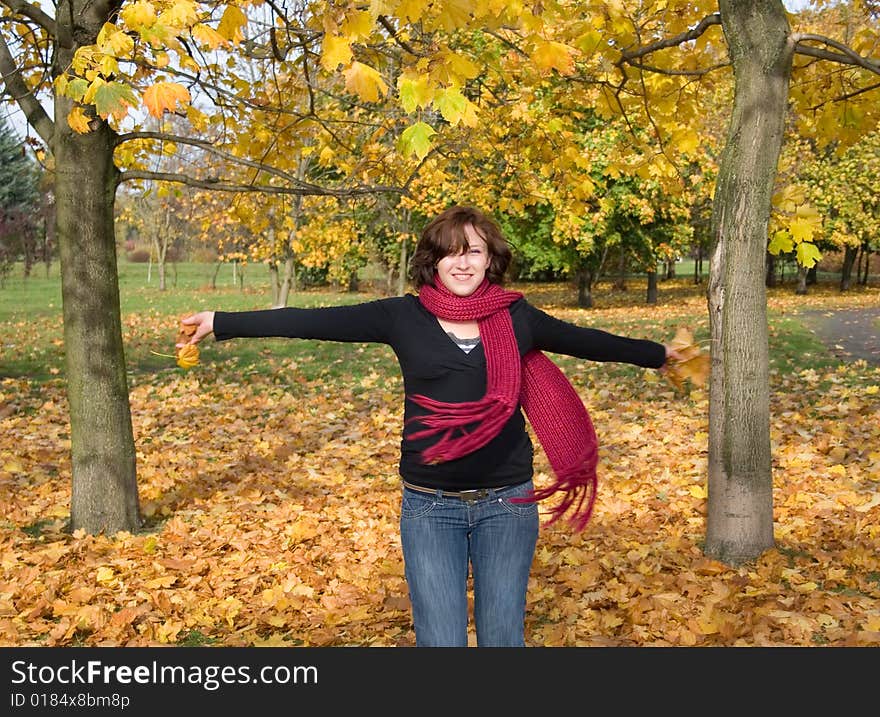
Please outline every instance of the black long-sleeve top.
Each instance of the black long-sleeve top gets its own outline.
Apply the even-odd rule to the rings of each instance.
[[[486,392],[486,359],[482,343],[466,354],[446,333],[435,316],[423,307],[416,296],[408,295],[345,306],[307,309],[287,308],[240,312],[214,312],[214,334],[217,341],[240,337],[279,337],[388,344],[395,352],[401,368],[406,396],[404,411],[404,422],[428,412],[408,398],[418,393],[447,403],[479,400]],[[518,484],[533,476],[533,448],[521,409],[516,410],[493,441],[472,453],[451,461],[431,465],[423,464],[419,454],[438,437],[412,441],[406,435],[422,426],[418,423],[403,432],[399,468],[402,478],[419,485],[450,490],[460,490]],[[652,341],[628,338],[558,320],[520,298],[508,308],[521,357],[533,349],[596,361],[627,363],[648,368],[659,368],[665,361],[665,346]]]

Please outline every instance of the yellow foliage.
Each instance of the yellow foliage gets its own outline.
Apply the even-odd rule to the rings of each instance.
[[[355,61],[344,72],[346,89],[357,95],[366,102],[378,102],[381,96],[387,93],[388,88],[378,72],[368,65]]]
[[[217,28],[217,32],[223,37],[234,44],[241,42],[245,38],[243,33],[248,21],[246,16],[243,11],[233,4],[227,4],[220,22]]]
[[[557,70],[560,74],[569,75],[574,72],[574,59],[575,49],[562,43],[553,41],[538,42],[531,54],[531,59],[541,71]]]
[[[229,40],[208,25],[203,23],[196,23],[191,30],[192,36],[200,43],[207,46],[209,49],[214,50],[227,44]]]
[[[143,100],[151,115],[158,118],[162,116],[165,111],[175,112],[179,104],[187,105],[190,101],[190,95],[187,89],[178,83],[168,82],[157,82],[146,89],[143,95]]]
[[[156,9],[153,2],[146,0],[138,0],[135,2],[125,4],[120,12],[120,16],[128,29],[138,31],[151,26],[155,23],[157,16]]]
[[[67,119],[68,125],[76,132],[80,134],[85,134],[91,131],[89,124],[89,119],[86,115],[82,107],[76,105],[69,113]]]
[[[339,65],[348,65],[352,58],[352,53],[348,37],[325,34],[323,41],[321,59],[321,64],[324,69],[330,71],[335,71]]]

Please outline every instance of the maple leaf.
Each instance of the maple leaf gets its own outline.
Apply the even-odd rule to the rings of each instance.
[[[188,369],[193,367],[199,364],[199,349],[194,344],[187,344],[178,349],[176,355],[177,363],[181,368]]]
[[[159,82],[146,89],[142,98],[151,115],[158,118],[162,116],[165,110],[175,112],[178,102],[187,105],[190,101],[190,94],[181,84],[169,82]]]
[[[105,119],[112,114],[115,116],[124,115],[128,109],[136,104],[137,100],[131,88],[126,85],[116,82],[109,82],[100,86],[95,93],[95,105],[97,113]]]
[[[574,70],[574,59],[573,55],[575,49],[558,42],[548,41],[544,41],[537,46],[531,56],[532,59],[540,70],[545,71],[552,69],[556,69],[560,74],[567,75],[572,74]]]
[[[111,53],[117,57],[127,56],[134,49],[134,41],[129,35],[115,27],[112,23],[105,23],[98,35],[96,44],[102,51]]]
[[[192,36],[198,41],[204,45],[208,46],[212,50],[216,49],[227,44],[228,40],[222,35],[211,27],[203,23],[199,23],[194,25],[191,31]]]
[[[219,24],[217,28],[217,32],[226,39],[234,43],[240,43],[244,38],[243,29],[248,23],[247,17],[242,10],[234,5],[230,4],[226,8]]]
[[[453,126],[457,125],[465,113],[468,101],[457,88],[449,88],[441,91],[438,95],[435,101],[435,105],[440,111],[442,116]]]
[[[812,242],[804,241],[797,246],[797,259],[799,264],[807,268],[811,268],[822,258],[821,253],[817,247]]]
[[[425,108],[430,104],[433,98],[434,91],[428,83],[428,77],[424,75],[416,75],[403,73],[398,80],[398,93],[401,104],[407,113],[413,113],[417,107]]]
[[[680,355],[681,359],[672,359],[668,361],[664,369],[664,375],[676,388],[683,389],[686,381],[690,380],[693,385],[700,386],[705,385],[710,369],[710,356],[702,351],[699,345],[694,342],[692,333],[688,327],[679,327],[673,339],[669,345]]]
[[[336,70],[339,65],[348,65],[352,58],[352,52],[348,38],[331,35],[325,35],[322,48],[321,63],[325,70],[331,71]]]
[[[377,102],[381,96],[387,93],[388,88],[381,76],[374,68],[356,61],[344,72],[347,90],[357,95],[366,102]]]
[[[196,331],[196,325],[187,325],[180,322],[176,342],[184,344],[176,351],[177,364],[184,369],[189,369],[199,364],[199,350],[196,345],[187,343]]]
[[[783,229],[776,232],[775,233],[768,246],[768,251],[772,254],[786,253],[792,250],[794,246],[794,243],[788,231]]]
[[[81,107],[74,107],[68,115],[67,120],[70,127],[76,132],[80,134],[85,134],[91,131],[89,124],[89,119],[85,114]]]
[[[139,1],[125,7],[120,14],[127,27],[134,30],[138,30],[144,27],[150,27],[156,22],[156,13],[155,9],[151,3],[143,1]]]
[[[436,132],[431,126],[423,122],[418,122],[405,130],[401,135],[399,141],[399,145],[401,150],[404,155],[409,155],[414,154],[421,160],[426,156],[431,147],[431,138]]]

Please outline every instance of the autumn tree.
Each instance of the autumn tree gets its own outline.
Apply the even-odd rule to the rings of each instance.
[[[72,475],[71,527],[93,532],[137,529],[141,525],[136,477],[136,464],[122,340],[113,220],[115,195],[120,182],[136,180],[171,180],[206,189],[299,195],[375,191],[362,177],[342,177],[330,186],[301,181],[280,161],[274,164],[247,156],[247,145],[236,147],[235,142],[254,133],[234,126],[250,109],[263,107],[225,49],[270,59],[292,53],[285,70],[303,76],[302,92],[309,95],[309,73],[314,71],[314,48],[323,35],[305,6],[293,8],[283,38],[276,37],[273,17],[254,31],[260,41],[243,42],[248,19],[239,3],[166,0],[127,2],[73,0],[54,16],[41,5],[20,0],[0,1],[0,70],[7,98],[16,102],[52,157],[55,172],[56,232],[61,252],[66,375],[71,424]],[[223,161],[228,171],[219,176],[192,165],[187,172],[154,171],[149,165],[159,143],[196,147]],[[130,110],[144,108],[157,117],[169,110],[185,114],[191,130],[184,136],[144,129]],[[320,121],[309,107],[277,112],[293,127]],[[215,108],[207,114],[193,95],[197,91]],[[51,98],[53,110],[46,112],[40,98]]]
[[[620,65],[668,76],[676,71],[669,65],[661,65],[662,50],[695,42],[716,25],[722,29],[735,79],[734,101],[715,191],[712,228],[714,242],[708,296],[712,345],[712,369],[710,390],[709,481],[706,553],[732,564],[748,561],[774,545],[771,461],[769,433],[768,347],[764,270],[770,210],[785,119],[793,98],[790,88],[794,71],[798,73],[795,111],[809,104],[822,109],[811,114],[802,130],[828,128],[844,116],[851,140],[876,121],[877,103],[871,97],[880,65],[869,57],[876,49],[876,25],[849,39],[853,46],[814,31],[793,31],[781,1],[719,0],[718,12],[692,19],[681,33],[623,49]],[[860,2],[846,4],[852,12],[871,12]],[[828,72],[826,62],[839,69]],[[796,64],[795,57],[807,58]]]
[[[871,252],[880,249],[877,228],[880,217],[880,202],[876,189],[876,182],[880,168],[880,131],[875,129],[853,145],[841,150],[830,144],[822,154],[803,168],[803,179],[812,201],[823,220],[823,232],[828,242],[844,255],[841,271],[840,288],[843,292],[851,287],[856,259],[859,255],[867,257]]]
[[[714,100],[713,77],[734,77],[736,94],[715,190],[712,231],[715,241],[709,293],[713,348],[707,553],[728,561],[746,560],[772,544],[772,485],[770,476],[766,327],[763,281],[770,204],[785,114],[791,101],[800,118],[799,131],[825,135],[843,125],[843,140],[853,141],[878,112],[872,82],[877,27],[851,21],[872,11],[862,2],[844,3],[850,18],[828,5],[842,24],[823,25],[822,13],[793,33],[781,1],[551,0],[533,5],[462,0],[416,3],[396,1],[272,4],[163,0],[97,3],[73,0],[55,17],[23,0],[0,0],[6,22],[0,24],[0,74],[55,160],[58,191],[58,234],[61,241],[74,478],[72,524],[93,531],[136,527],[138,520],[134,462],[122,351],[112,225],[114,192],[119,181],[159,179],[183,182],[206,190],[259,191],[270,194],[348,196],[390,188],[384,178],[418,174],[430,162],[454,184],[454,170],[491,162],[504,191],[479,194],[505,213],[549,201],[554,210],[554,235],[576,238],[596,196],[578,140],[585,110],[607,121],[623,118],[633,130],[607,154],[608,172],[650,178],[668,191],[682,184],[683,168],[699,146],[705,107]],[[218,160],[169,176],[149,168],[159,142],[196,147]],[[285,158],[297,156],[297,136],[322,145],[314,151],[336,170],[314,182],[299,178]],[[131,109],[143,107],[158,116],[169,110],[187,116],[189,133],[162,137],[141,127]],[[54,97],[54,118],[47,115],[36,98]],[[289,137],[278,153],[272,142],[273,135]],[[435,197],[446,201],[458,193],[455,186]],[[472,165],[438,161],[470,156]],[[395,180],[392,187],[408,189],[413,185]]]
[[[29,272],[35,260],[41,231],[43,227],[41,206],[40,173],[25,145],[14,133],[4,120],[0,117],[0,283],[17,260],[24,260],[25,276]]]

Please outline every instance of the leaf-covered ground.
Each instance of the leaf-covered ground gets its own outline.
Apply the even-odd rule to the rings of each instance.
[[[234,359],[236,342],[203,346],[202,365],[188,372],[172,367],[131,376],[131,401],[138,453],[140,498],[148,526],[141,533],[99,537],[64,532],[70,498],[69,428],[62,380],[13,377],[0,382],[0,644],[7,646],[141,645],[290,646],[346,645],[405,646],[414,644],[398,534],[399,499],[398,454],[402,385],[389,350],[378,346],[346,346],[334,373],[307,367],[302,360],[263,349],[260,370],[242,369]],[[528,591],[527,643],[540,646],[785,645],[879,646],[880,634],[880,369],[862,361],[843,365],[812,344],[806,356],[789,341],[792,314],[804,307],[878,305],[880,291],[795,297],[789,291],[771,295],[771,393],[776,547],[754,563],[734,570],[704,557],[708,400],[703,391],[677,392],[653,371],[559,359],[592,413],[601,444],[600,490],[594,519],[583,534],[573,534],[563,523],[542,529]],[[683,323],[700,339],[708,336],[704,298],[684,296],[651,308],[605,296],[602,308],[588,312],[570,308],[566,293],[529,286],[529,298],[561,318],[664,341]],[[125,318],[126,345],[144,341],[160,352],[172,347],[177,317],[147,311]],[[543,481],[550,469],[538,450],[536,482]],[[19,339],[26,344],[29,326],[21,325]]]

